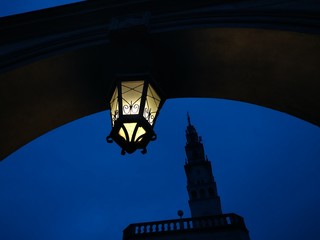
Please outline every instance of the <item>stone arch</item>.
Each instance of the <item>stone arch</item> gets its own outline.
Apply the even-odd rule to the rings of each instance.
[[[0,160],[28,142],[53,129],[76,119],[107,109],[106,98],[115,74],[150,71],[168,98],[198,97],[230,99],[259,105],[287,113],[320,126],[320,116],[318,112],[320,108],[320,69],[317,65],[320,61],[320,37],[316,33],[319,28],[309,29],[310,26],[317,26],[319,19],[307,18],[299,26],[299,32],[294,32],[297,28],[296,21],[290,26],[289,21],[277,22],[272,15],[265,15],[263,24],[259,23],[244,14],[225,16],[226,22],[214,22],[213,18],[203,26],[199,25],[186,25],[176,26],[176,21],[164,20],[165,29],[154,29],[148,33],[147,41],[132,41],[121,47],[109,37],[105,22],[85,18],[82,11],[90,7],[90,3],[79,8],[75,5],[72,16],[68,15],[70,9],[61,12],[61,16],[57,16],[55,10],[44,15],[31,13],[23,16],[15,16],[4,22],[0,50],[2,54],[0,68],[1,110],[4,117],[0,118],[0,139],[1,145]],[[57,25],[57,21],[62,21],[70,17],[74,25]],[[239,28],[237,16],[246,22],[245,28]],[[293,17],[284,11],[283,19]],[[193,15],[188,22],[194,17],[199,20],[203,16]],[[267,22],[270,22],[269,29],[263,29]],[[20,32],[29,33],[21,37]],[[35,19],[40,24],[33,24]],[[188,16],[182,15],[184,20]]]

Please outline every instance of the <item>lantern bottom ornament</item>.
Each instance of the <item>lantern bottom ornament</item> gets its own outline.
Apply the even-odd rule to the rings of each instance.
[[[154,141],[157,137],[153,129],[148,123],[147,121],[142,121],[145,119],[135,122],[124,122],[119,119],[114,122],[114,126],[111,131],[109,135],[106,139],[108,143],[112,143],[114,140],[122,149],[121,154],[125,156],[125,152],[130,154],[134,152],[138,149],[142,149],[141,153],[146,155],[147,151],[146,148],[150,141]]]

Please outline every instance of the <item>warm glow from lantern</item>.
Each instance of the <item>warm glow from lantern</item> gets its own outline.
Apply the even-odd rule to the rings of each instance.
[[[115,90],[112,97],[110,101],[110,110],[112,121],[112,126],[114,126],[114,121],[119,118],[119,111],[118,94],[118,88],[115,88]]]
[[[123,115],[130,115],[139,114],[140,110],[141,101],[142,93],[144,85],[144,81],[140,80],[142,81],[125,81],[121,83],[122,99],[122,109]]]
[[[125,140],[130,142],[133,141],[141,141],[142,138],[140,138],[142,135],[146,133],[146,132],[142,127],[138,127],[136,132],[134,136],[134,134],[135,128],[136,130],[137,123],[123,123],[124,127],[120,128],[119,133],[119,135],[123,137]],[[127,136],[126,134],[127,132]]]
[[[154,119],[156,118],[156,114],[157,114],[161,99],[149,83],[147,93],[145,106],[144,109],[144,118],[148,121],[150,125],[153,125]]]

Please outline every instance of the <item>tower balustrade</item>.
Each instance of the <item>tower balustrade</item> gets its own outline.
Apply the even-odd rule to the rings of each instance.
[[[146,239],[155,235],[159,236],[160,234],[175,233],[186,233],[196,231],[212,231],[226,229],[226,230],[235,229],[243,230],[247,232],[248,231],[246,227],[245,223],[242,217],[236,214],[231,213],[231,214],[214,215],[210,216],[189,218],[177,219],[162,221],[149,222],[130,224],[123,232],[123,240]]]

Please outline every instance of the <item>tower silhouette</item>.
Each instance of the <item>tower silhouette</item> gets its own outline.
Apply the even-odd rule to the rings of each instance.
[[[178,212],[180,219],[175,219],[153,222],[135,223],[128,226],[123,232],[123,240],[250,240],[249,233],[247,229],[243,218],[235,213],[223,214],[215,180],[212,171],[211,163],[205,154],[203,143],[195,128],[191,123],[189,113],[188,116],[188,123],[186,131],[186,141],[185,150],[187,158],[184,166],[187,179],[187,189],[189,196],[189,205],[192,218],[182,218],[183,213],[180,209]]]
[[[187,178],[187,188],[189,196],[189,204],[191,212],[191,216],[196,217],[222,214],[220,199],[217,192],[217,188],[212,171],[211,163],[205,155],[202,140],[198,134],[195,128],[191,123],[189,113],[188,115],[188,125],[186,131],[186,136],[187,142],[185,148],[187,159],[185,166],[185,171]]]

